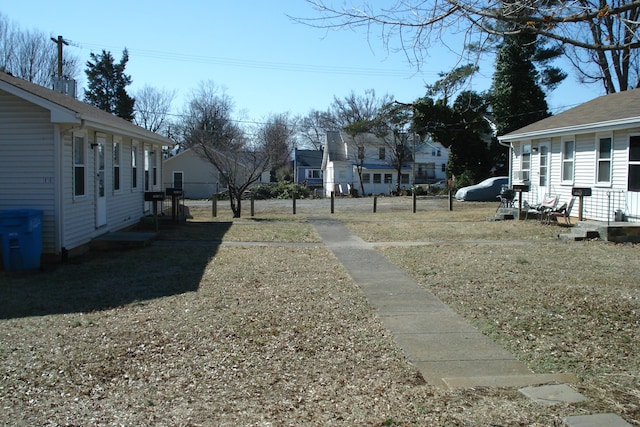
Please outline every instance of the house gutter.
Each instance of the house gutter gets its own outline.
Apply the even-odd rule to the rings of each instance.
[[[503,146],[508,148],[509,149],[508,162],[508,186],[511,187],[512,185],[512,162],[511,164],[513,152],[513,143],[511,142],[507,143],[503,143],[498,137],[498,143]]]

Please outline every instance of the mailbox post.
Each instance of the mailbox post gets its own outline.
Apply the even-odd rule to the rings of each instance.
[[[579,216],[578,220],[581,221],[583,220],[583,198],[586,197],[591,196],[592,192],[591,188],[587,187],[573,187],[572,190],[572,196],[576,196],[579,197]]]
[[[154,218],[155,230],[158,231],[158,220],[157,216],[158,210],[157,203],[163,201],[165,197],[165,193],[161,191],[159,192],[144,192],[144,200],[147,201],[152,202],[152,210]]]
[[[183,194],[183,190],[180,188],[167,188],[166,191],[167,196],[171,196],[172,204],[172,219],[174,223],[178,223],[179,211],[179,199]]]
[[[522,193],[525,192],[529,192],[530,190],[530,185],[528,184],[513,184],[512,187],[513,190],[518,193],[518,219],[522,218],[521,217],[522,203]]]

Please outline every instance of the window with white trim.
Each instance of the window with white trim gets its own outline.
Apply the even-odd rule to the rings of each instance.
[[[531,144],[523,144],[522,149],[520,173],[520,181],[529,181],[531,176]]]
[[[73,169],[74,191],[74,196],[83,196],[87,193],[85,187],[86,181],[86,145],[84,136],[73,135]]]
[[[179,171],[173,171],[172,187],[182,189],[183,187],[183,172]]]
[[[138,148],[136,144],[132,145],[131,157],[132,181],[132,189],[136,189],[138,186],[138,173],[137,175],[138,167]]]
[[[562,182],[573,182],[574,176],[575,150],[575,142],[573,139],[563,140],[562,147]]]
[[[367,184],[370,183],[370,178],[371,180],[370,173],[362,173],[362,182]]]
[[[602,136],[598,137],[597,146],[597,171],[596,169],[597,184],[611,184],[612,152],[612,136]]]
[[[322,171],[321,169],[307,169],[306,172],[306,179],[322,179],[323,176]]]
[[[633,135],[629,137],[629,158],[628,181],[628,191],[640,192],[640,135]]]
[[[374,184],[381,183],[381,174],[379,173],[374,173],[373,176],[373,182]]]
[[[120,190],[120,177],[121,179],[120,171],[121,147],[121,143],[118,139],[114,139],[113,146],[113,190],[116,191]]]

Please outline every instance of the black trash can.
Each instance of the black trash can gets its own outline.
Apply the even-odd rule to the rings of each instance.
[[[42,251],[42,211],[31,209],[18,209],[16,210],[8,210],[0,212],[0,236],[2,240],[2,247],[3,263],[5,271],[27,271],[39,269]]]

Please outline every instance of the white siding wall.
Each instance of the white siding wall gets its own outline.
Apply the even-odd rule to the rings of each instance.
[[[50,123],[48,111],[33,105],[0,90],[0,210],[13,209],[38,209],[43,211],[42,231],[44,252],[52,251],[55,234],[55,195],[56,175],[54,171],[54,157],[55,153],[53,135],[54,126]]]
[[[218,175],[211,163],[203,160],[195,153],[191,149],[165,160],[163,164],[164,167],[162,181],[165,187],[173,187],[173,172],[183,172],[183,184],[184,196],[188,198],[199,199],[207,199],[217,192],[223,190],[222,186],[219,182]]]

